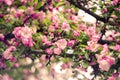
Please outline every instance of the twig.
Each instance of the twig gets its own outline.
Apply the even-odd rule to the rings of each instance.
[[[81,9],[95,18],[100,21],[105,23],[109,23],[111,25],[116,25],[116,23],[107,19],[96,14],[85,7],[79,4],[79,5],[74,2],[73,0],[67,0],[69,3],[75,6],[80,9]]]

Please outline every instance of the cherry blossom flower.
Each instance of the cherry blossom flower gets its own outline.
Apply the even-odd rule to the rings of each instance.
[[[74,36],[77,37],[81,34],[79,32],[74,30],[73,33]]]
[[[17,39],[21,39],[23,44],[28,47],[32,47],[33,45],[32,36],[33,32],[31,28],[30,30],[30,28],[26,26],[27,27],[16,27],[13,32],[13,33]]]
[[[120,0],[113,0],[113,4],[116,5],[119,1]]]
[[[114,47],[114,50],[116,50],[120,52],[120,45],[116,44]]]
[[[65,39],[61,39],[59,40],[54,44],[56,44],[58,48],[62,49],[62,50],[66,48],[67,44],[67,41]]]
[[[28,7],[26,10],[26,14],[30,15],[34,13],[35,13],[33,7]]]
[[[2,55],[5,59],[9,59],[13,57],[12,52],[16,50],[17,49],[13,46],[8,47],[5,51],[4,51]]]
[[[65,22],[63,22],[62,26],[61,24],[61,29],[65,31],[69,31],[70,30],[70,26],[66,20]]]
[[[6,68],[6,63],[5,65],[3,61],[0,61],[0,69],[5,68]]]
[[[69,18],[71,20],[73,20],[73,23],[78,23],[78,21],[79,21],[77,16],[73,15],[70,15]]]
[[[97,43],[101,36],[101,34],[96,34],[91,36],[90,35],[90,40],[91,40]]]
[[[2,34],[0,34],[0,40],[4,40],[4,35]]]
[[[50,27],[49,25],[48,31],[53,32],[55,31],[55,26],[51,25]]]
[[[1,80],[14,80],[7,74],[5,74],[3,75]]]
[[[14,66],[16,68],[20,67],[19,66],[19,63],[15,63]]]
[[[71,40],[70,41],[69,40],[67,44],[69,47],[73,47],[76,41],[75,40]]]
[[[100,46],[100,45],[93,41],[89,41],[87,42],[88,46],[87,45],[86,49],[93,51],[91,52],[96,52]]]
[[[54,50],[54,54],[60,55],[62,51],[60,48],[54,48],[53,52]]]
[[[51,20],[52,22],[57,24],[60,23],[60,20],[58,16],[57,15],[53,15],[51,18]]]
[[[32,38],[33,31],[30,29],[32,28],[30,28],[26,26],[27,27],[22,27],[21,39],[22,38]]]
[[[109,49],[108,50],[108,46],[109,45],[106,44],[102,45],[102,47],[103,49],[100,54],[106,54],[107,53]]]
[[[106,7],[103,11],[103,13],[107,13],[108,11],[108,9]]]
[[[20,0],[21,3],[26,4],[27,2],[27,0]]]
[[[47,46],[51,45],[51,42],[49,41],[47,36],[41,36],[43,44]]]
[[[44,51],[47,53],[51,55],[52,53],[53,55],[53,50],[49,48],[48,48]]]
[[[42,21],[45,19],[46,15],[43,11],[40,11],[38,14],[38,18],[41,22]]]
[[[22,38],[22,43],[27,47],[32,47],[33,46],[33,42],[31,38]]]
[[[101,70],[108,71],[110,69],[111,65],[113,65],[115,62],[115,58],[110,56],[102,55],[100,55],[96,54],[97,62],[99,63],[99,67]]]
[[[4,0],[5,3],[9,6],[13,4],[14,0]]]
[[[119,73],[113,73],[111,77],[110,75],[108,78],[108,80],[117,80],[119,76]]]
[[[21,27],[18,27],[14,28],[14,29],[13,33],[17,39],[20,39],[21,38],[22,28]]]

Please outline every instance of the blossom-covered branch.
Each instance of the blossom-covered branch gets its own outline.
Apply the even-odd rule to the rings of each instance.
[[[84,11],[98,20],[105,23],[109,23],[109,24],[114,26],[115,25],[117,24],[115,22],[110,20],[107,18],[107,19],[98,15],[95,13],[91,11],[84,6],[77,2],[77,1],[72,0],[68,0],[67,1],[71,3],[69,4],[71,4],[78,8],[83,10]]]

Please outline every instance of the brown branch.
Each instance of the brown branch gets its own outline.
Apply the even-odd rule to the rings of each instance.
[[[26,19],[25,19],[21,25],[22,28],[24,25],[33,15],[28,16]]]
[[[85,7],[79,4],[75,4],[77,3],[72,0],[67,0],[69,3],[82,10],[89,14],[98,20],[105,23],[109,23],[111,25],[116,25],[115,22],[109,20],[96,14]]]
[[[44,54],[48,54],[44,51],[46,50],[30,50],[29,53],[33,54],[31,53],[35,54],[39,54],[40,56]],[[63,57],[67,57],[72,58],[74,56],[78,57],[77,56],[79,55],[75,54],[66,54],[65,56],[61,54],[59,55],[56,56],[58,56]],[[55,57],[56,55],[56,53],[55,55],[54,53]]]

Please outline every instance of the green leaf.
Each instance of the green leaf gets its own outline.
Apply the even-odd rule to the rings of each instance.
[[[38,0],[34,0],[34,2],[38,3]]]
[[[0,52],[3,52],[5,50],[1,48],[0,47]]]
[[[40,9],[38,8],[42,7],[42,2],[38,2],[36,8],[36,9]]]
[[[58,3],[57,2],[56,7],[58,7],[64,5],[65,3],[66,2],[62,1]]]
[[[13,67],[14,63],[10,61],[6,61],[6,65],[9,67]]]
[[[85,68],[88,68],[89,64],[88,62],[85,62],[81,65]]]
[[[20,45],[20,47],[18,49],[18,53],[21,54],[25,51],[25,46],[24,45]]]
[[[32,2],[30,1],[27,3],[31,6],[35,5],[34,4],[33,0]]]
[[[97,8],[96,6],[95,6],[91,8],[93,12],[96,12]]]
[[[26,6],[22,6],[18,7],[18,9],[26,10],[27,9]]]

